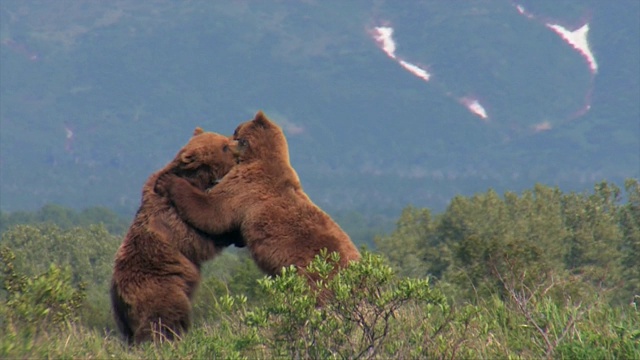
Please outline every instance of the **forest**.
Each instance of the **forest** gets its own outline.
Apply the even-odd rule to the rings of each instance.
[[[618,185],[603,180],[586,192],[564,192],[558,188],[539,184],[525,191],[498,193],[494,190],[452,198],[445,210],[437,214],[426,208],[406,206],[388,233],[353,215],[354,224],[340,224],[359,235],[353,239],[359,244],[364,258],[317,287],[330,289],[336,295],[323,307],[316,307],[312,291],[293,269],[285,269],[279,277],[264,277],[244,249],[231,248],[203,267],[203,282],[194,301],[194,326],[180,341],[128,347],[118,336],[110,311],[108,290],[114,255],[130,222],[106,208],[96,207],[78,211],[51,203],[34,212],[1,212],[0,217],[0,358],[109,358],[128,359],[151,358],[191,359],[210,358],[241,359],[306,358],[371,359],[406,358],[443,359],[496,358],[640,359],[640,182],[633,177]],[[330,270],[327,264],[335,254],[321,253],[309,267],[324,277]]]

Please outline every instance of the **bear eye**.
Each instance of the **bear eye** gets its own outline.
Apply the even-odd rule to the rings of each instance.
[[[223,148],[223,152],[227,152],[229,150],[229,146],[228,145],[224,145]]]
[[[245,147],[248,145],[248,141],[246,139],[242,138],[243,139],[238,139],[238,142],[240,146]]]

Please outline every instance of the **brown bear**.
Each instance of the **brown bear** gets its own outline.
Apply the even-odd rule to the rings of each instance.
[[[200,281],[200,263],[212,258],[229,245],[244,246],[239,233],[220,231],[217,236],[211,236],[203,233],[185,223],[172,206],[170,201],[155,190],[157,180],[161,175],[170,173],[183,178],[192,186],[202,190],[209,188],[236,164],[236,159],[228,146],[230,138],[196,128],[194,135],[169,164],[149,177],[143,187],[141,204],[129,229],[116,255],[110,292],[114,317],[120,331],[129,343],[138,343],[153,339],[172,339],[188,330],[191,316],[191,300]]]
[[[210,192],[205,192],[185,180],[170,174],[158,179],[158,187],[164,189],[184,220],[193,226],[209,234],[219,234],[239,229],[244,241],[258,266],[267,274],[276,275],[285,267],[292,265],[310,278],[312,286],[316,277],[312,274],[307,274],[304,269],[322,249],[327,249],[328,253],[337,252],[340,256],[339,267],[346,267],[350,261],[358,260],[361,256],[350,238],[331,217],[314,204],[303,190],[297,174],[290,164],[288,146],[282,129],[266,117],[262,112],[258,112],[254,119],[243,123],[237,127],[229,147],[238,158],[238,163]]]

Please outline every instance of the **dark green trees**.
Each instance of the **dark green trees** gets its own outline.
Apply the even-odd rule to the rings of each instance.
[[[508,192],[501,196],[492,191],[470,197],[456,196],[444,213],[433,218],[428,210],[409,207],[404,210],[393,233],[376,239],[379,250],[387,256],[401,274],[420,276],[430,275],[455,286],[459,295],[469,299],[473,295],[503,293],[504,281],[516,281],[523,286],[534,287],[546,282],[564,283],[568,286],[562,291],[572,291],[575,297],[587,286],[607,292],[608,299],[621,303],[628,303],[640,293],[638,280],[640,276],[640,193],[637,179],[631,179],[626,181],[624,194],[616,185],[605,182],[597,183],[592,194],[562,193],[559,189],[540,185],[519,194]]]

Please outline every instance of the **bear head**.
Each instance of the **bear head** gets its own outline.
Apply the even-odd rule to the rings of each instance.
[[[193,136],[185,146],[179,151],[174,160],[174,166],[172,172],[178,176],[188,179],[193,185],[203,190],[215,185],[216,182],[229,172],[236,163],[236,159],[229,146],[230,140],[228,137],[212,132],[206,132],[198,127],[194,131]]]
[[[239,125],[234,132],[233,139],[229,144],[229,148],[238,159],[239,162],[245,163],[260,160],[268,161],[285,159],[288,163],[289,158],[287,142],[282,129],[276,124],[267,118],[263,112],[259,111],[255,116],[253,120],[247,121]]]

